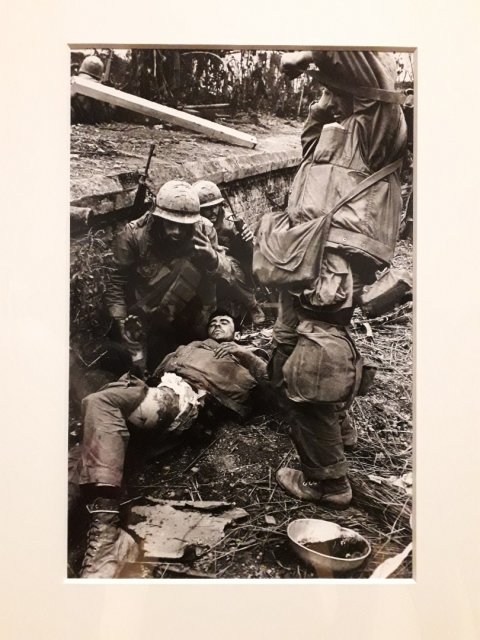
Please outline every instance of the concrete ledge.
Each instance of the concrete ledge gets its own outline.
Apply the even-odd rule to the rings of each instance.
[[[247,154],[235,155],[213,159],[183,162],[166,162],[154,157],[150,168],[149,181],[152,187],[156,190],[165,182],[172,179],[184,179],[191,182],[201,179],[209,179],[220,185],[297,166],[301,159],[300,144],[297,149],[290,149],[286,151],[253,151]],[[71,179],[71,206],[92,209],[90,220],[132,206],[137,188],[138,172],[127,172],[109,176],[96,175],[86,178]]]

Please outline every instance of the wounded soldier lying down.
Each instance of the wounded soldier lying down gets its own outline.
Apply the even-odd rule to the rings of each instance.
[[[208,339],[181,346],[163,360],[154,374],[155,387],[148,386],[142,381],[129,374],[124,375],[117,381],[86,397],[82,403],[84,427],[78,471],[78,480],[90,502],[87,506],[91,519],[87,548],[81,572],[81,578],[114,578],[117,570],[114,551],[120,535],[119,520],[119,501],[127,446],[131,433],[159,433],[168,437],[177,437],[191,427],[204,407],[221,405],[242,416],[246,415],[251,391],[266,380],[266,361],[251,349],[234,343],[235,326],[233,318],[222,311],[213,314],[208,321]]]

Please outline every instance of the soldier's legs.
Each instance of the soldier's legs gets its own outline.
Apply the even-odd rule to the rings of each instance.
[[[342,434],[342,424],[345,418],[345,405],[337,403],[319,403],[293,402],[288,399],[283,374],[283,367],[294,350],[298,339],[296,328],[299,321],[292,297],[284,291],[280,296],[280,313],[274,329],[274,353],[268,368],[273,385],[284,395],[284,404],[288,408],[291,421],[291,436],[300,459],[301,471],[287,468],[281,469],[277,472],[277,481],[290,494],[300,499],[313,501],[337,508],[344,508],[349,505],[352,497],[351,490],[347,477],[347,465]]]
[[[341,430],[341,425],[338,405],[319,405],[303,403],[291,403],[290,411],[291,425],[290,434],[300,459],[301,471],[286,467],[278,470],[277,481],[289,494],[301,500],[314,502],[338,509],[343,509],[349,506],[352,498],[352,492],[347,476],[347,467]]]
[[[283,403],[286,399],[284,379],[282,370],[284,365],[293,351],[298,340],[298,336],[296,329],[298,322],[298,317],[294,309],[291,296],[286,292],[281,292],[279,296],[279,313],[273,329],[273,350],[272,355],[268,364],[268,372],[270,381],[275,390],[279,392]],[[290,407],[290,401],[286,402]]]
[[[124,387],[107,389],[89,396],[84,400],[84,429],[79,476],[89,502],[87,509],[90,515],[90,524],[85,555],[81,573],[81,578],[112,578],[117,576],[122,563],[135,546],[130,536],[120,528],[120,490],[123,477],[127,446],[130,436],[129,430],[126,424],[126,417],[130,419],[134,424],[147,430],[149,415],[155,415],[156,422],[150,427],[153,431],[160,426],[166,427],[173,421],[179,409],[175,393],[169,389],[162,390],[158,403],[147,406],[147,400],[138,389]]]
[[[322,406],[304,403],[292,403],[291,414],[293,421],[291,428],[291,436],[299,455],[302,470],[306,479],[310,481],[340,478],[345,476],[347,472],[347,464],[344,451],[338,407],[334,405],[326,405]]]
[[[84,424],[80,478],[80,483],[120,488],[122,483],[125,455],[129,438],[129,432],[124,419],[118,409],[109,405],[109,401],[100,392],[85,398],[86,407],[84,418]]]
[[[357,443],[357,430],[353,418],[349,414],[345,408],[339,412],[338,416],[340,421],[342,438],[345,451],[349,452],[354,449]]]

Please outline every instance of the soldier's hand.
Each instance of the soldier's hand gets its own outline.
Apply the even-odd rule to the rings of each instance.
[[[121,340],[127,345],[134,343],[138,343],[144,336],[144,334],[140,319],[136,316],[131,315],[124,318],[116,320]]]
[[[318,106],[323,109],[325,110],[327,109],[331,109],[333,106],[334,95],[333,94],[328,88],[324,88],[321,96],[318,102]]]
[[[308,66],[313,60],[312,53],[308,51],[302,52],[291,52],[283,54],[281,61],[281,70],[291,79],[298,77]]]
[[[333,94],[329,89],[325,88],[320,98],[316,101],[311,104],[310,109],[310,114],[314,117],[318,114],[327,112],[333,110]]]
[[[205,265],[208,270],[212,270],[215,269],[218,263],[218,258],[217,253],[213,247],[209,238],[200,229],[196,229],[193,239],[195,252],[200,259]]]
[[[220,345],[214,352],[215,358],[223,358],[229,355],[240,357],[245,350],[245,348],[233,342],[225,342]]]
[[[250,243],[254,242],[254,236],[250,229],[245,225],[244,226],[241,232],[241,237],[243,241]]]

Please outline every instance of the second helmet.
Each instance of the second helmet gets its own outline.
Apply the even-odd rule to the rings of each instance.
[[[224,199],[218,186],[213,182],[205,180],[200,180],[191,185],[198,195],[200,203],[200,208],[204,208],[214,206],[223,203]]]

